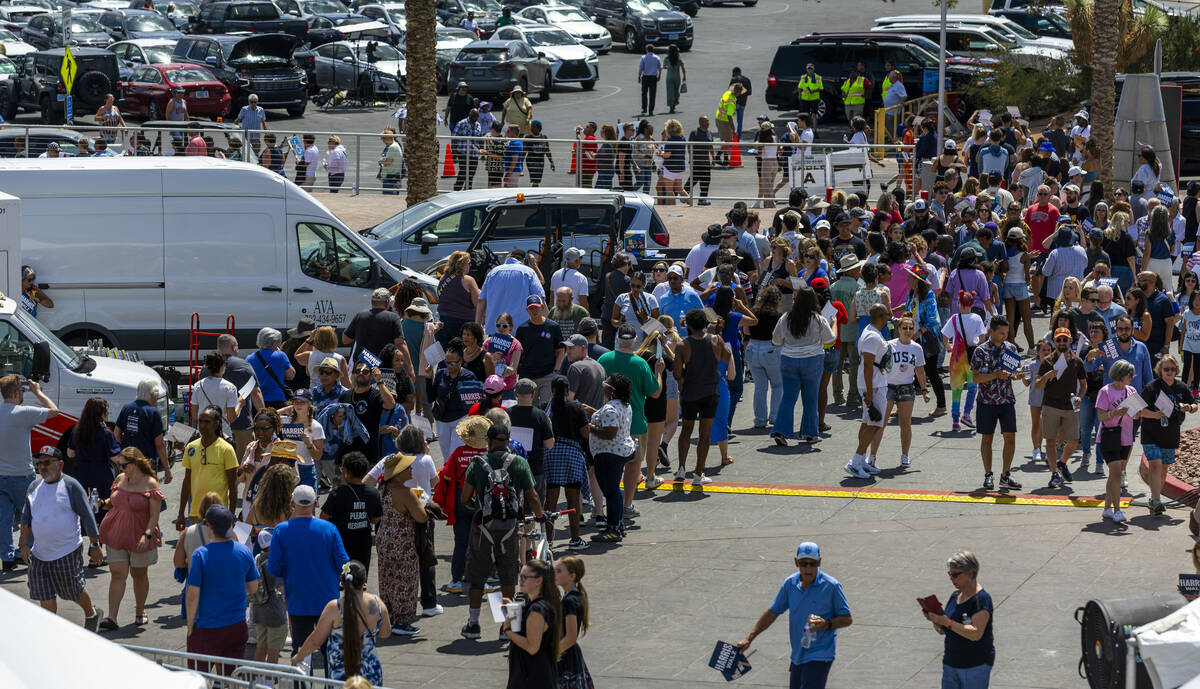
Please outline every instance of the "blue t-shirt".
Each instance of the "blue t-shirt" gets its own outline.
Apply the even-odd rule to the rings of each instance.
[[[380,420],[380,425],[389,425],[399,428],[403,428],[409,424],[409,417],[405,409],[399,403],[391,410],[383,410]],[[380,434],[381,452],[381,458],[399,451],[395,443],[394,435],[389,434]]]
[[[504,157],[504,168],[506,172],[514,172],[518,173],[522,171],[523,143],[520,139],[513,139],[506,145]],[[510,171],[510,166],[514,165],[515,161],[515,166]]]
[[[1152,322],[1150,334],[1146,341],[1147,348],[1152,358],[1164,345],[1166,324],[1165,320],[1175,315],[1172,301],[1163,291],[1159,290],[1147,298],[1147,309],[1150,313]]]
[[[687,159],[686,141],[683,136],[673,136],[668,138],[667,142],[664,146],[664,151],[670,154],[670,157],[664,158],[663,165],[666,169],[672,172],[682,172],[686,169]]]
[[[773,614],[780,615],[789,612],[789,632],[792,650],[791,662],[798,665],[810,661],[831,661],[835,660],[837,630],[822,630],[816,632],[816,637],[809,648],[803,648],[801,644],[810,615],[814,614],[828,620],[838,616],[851,614],[839,581],[819,570],[813,583],[806,588],[801,587],[800,573],[796,572],[786,579],[769,609]]]
[[[971,641],[952,631],[947,631],[944,636],[944,651],[943,664],[955,668],[969,668],[985,665],[994,665],[995,652],[993,638],[994,609],[991,597],[983,588],[979,592],[961,604],[957,602],[958,590],[953,592],[944,606],[945,615],[951,620],[964,624],[969,624],[973,615],[986,610],[990,615],[982,637],[977,641]]]
[[[135,447],[153,463],[158,454],[154,441],[156,437],[164,433],[164,425],[161,414],[155,406],[141,399],[129,403],[122,408],[118,416],[116,424],[121,430],[121,439],[120,443],[122,448]]]
[[[288,392],[280,384],[285,382],[285,374],[291,366],[289,357],[284,352],[277,350],[259,350],[246,358],[254,370],[265,402],[288,402]],[[268,373],[266,364],[274,374]]]
[[[295,517],[276,526],[270,548],[267,569],[273,575],[284,580],[288,613],[292,615],[320,615],[327,603],[339,597],[340,570],[349,559],[335,525],[330,522],[310,517]]]
[[[195,623],[196,628],[212,629],[232,625],[245,620],[247,603],[245,588],[245,583],[258,579],[259,575],[250,548],[231,540],[210,543],[194,550],[188,571],[187,586],[198,588],[200,593]]]

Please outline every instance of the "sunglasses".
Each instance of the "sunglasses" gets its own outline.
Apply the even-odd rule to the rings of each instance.
[[[1091,303],[1100,303],[1100,299],[1098,298],[1090,298],[1087,300]]]
[[[1163,371],[1161,372],[1177,372],[1179,369],[1176,367],[1172,366],[1168,367],[1169,366],[1163,366],[1161,370]]]
[[[662,273],[667,271],[667,268],[663,267],[657,267],[653,268],[653,273]]]
[[[960,571],[948,571],[947,573],[950,579],[953,580],[964,573]]]
[[[1049,192],[1039,192],[1038,191],[1037,196],[1048,196],[1049,194]]]
[[[461,361],[454,361],[446,360],[445,363],[448,367],[451,366],[459,366],[461,365]]]
[[[368,369],[364,368],[358,368],[354,370],[354,374],[357,375],[366,375],[369,373]]]
[[[273,428],[269,426],[257,426],[253,427],[255,432],[269,432],[273,430]]]
[[[519,581],[525,581],[531,579],[540,579],[542,576],[535,574],[526,574],[523,573],[519,574]]]
[[[499,330],[500,329],[507,329],[511,328],[511,325],[507,323],[498,323],[494,326]]]

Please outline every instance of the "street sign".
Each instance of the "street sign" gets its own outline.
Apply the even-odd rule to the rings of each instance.
[[[66,92],[70,94],[73,88],[73,84],[77,74],[77,64],[69,46],[64,46],[64,54],[60,69],[60,72]]]
[[[73,118],[73,101],[72,97],[68,94],[65,99],[65,118],[66,122],[70,123]]]

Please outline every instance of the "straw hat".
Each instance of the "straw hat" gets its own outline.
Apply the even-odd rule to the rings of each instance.
[[[294,462],[299,461],[303,460],[298,454],[298,447],[295,442],[286,440],[276,440],[272,445],[267,454],[271,457],[286,459]]]
[[[416,457],[409,455],[393,454],[386,459],[383,477],[383,481],[389,481],[414,464]]]
[[[464,444],[473,449],[488,449],[487,432],[492,423],[482,416],[468,416],[457,424],[456,432]]]

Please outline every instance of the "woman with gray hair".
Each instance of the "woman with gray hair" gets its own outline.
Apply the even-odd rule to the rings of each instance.
[[[1141,411],[1130,414],[1129,409],[1121,405],[1133,390],[1131,385],[1135,372],[1133,364],[1125,360],[1116,360],[1108,371],[1112,382],[1102,388],[1097,395],[1095,406],[1100,425],[1096,440],[1098,456],[1105,460],[1108,470],[1103,519],[1110,519],[1117,523],[1125,521],[1126,517],[1120,509],[1121,482],[1126,463],[1131,453],[1134,433],[1134,420],[1141,415]]]
[[[148,459],[155,470],[164,472],[163,483],[170,483],[173,477],[170,467],[164,436],[165,429],[163,419],[157,407],[158,398],[162,395],[160,381],[148,377],[139,382],[135,400],[127,404],[120,410],[113,432],[122,449],[134,446]]]
[[[266,405],[276,409],[284,408],[289,402],[289,391],[283,381],[293,379],[296,373],[287,354],[281,351],[283,337],[279,330],[267,327],[260,330],[256,337],[256,344],[259,349],[247,359],[254,371]]]
[[[993,600],[978,581],[979,561],[971,551],[960,551],[947,560],[947,571],[955,590],[946,602],[943,615],[928,611],[924,614],[937,632],[945,637],[943,662],[942,689],[985,689],[989,686],[990,674],[995,658],[993,635]]]

